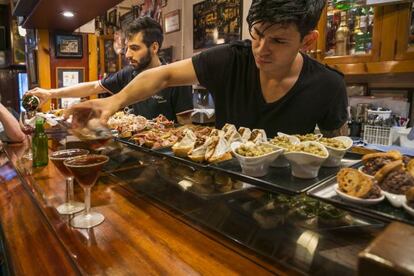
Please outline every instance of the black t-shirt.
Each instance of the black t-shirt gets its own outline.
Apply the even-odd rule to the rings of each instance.
[[[162,90],[155,95],[143,101],[136,103],[131,106],[134,110],[134,114],[143,116],[149,119],[155,118],[160,114],[165,115],[169,120],[173,120],[177,122],[176,114],[193,109],[192,88],[191,86],[180,86],[178,87],[172,87]],[[111,93],[117,93],[123,89],[131,80],[141,72],[134,70],[133,66],[126,66],[125,68],[101,80],[100,85],[106,90]]]
[[[290,134],[302,134],[314,132],[316,124],[323,130],[334,130],[339,128],[347,121],[347,108],[348,102],[345,85],[342,74],[304,55],[304,62],[299,78],[287,94],[277,101],[267,104],[261,92],[259,71],[255,63],[251,48],[251,42],[247,40],[225,45],[221,45],[202,52],[191,59],[193,63],[197,77],[201,85],[205,87],[212,93],[215,104],[216,116],[216,127],[220,128],[226,123],[230,123],[251,128],[264,128],[269,137],[276,136],[278,131]]]

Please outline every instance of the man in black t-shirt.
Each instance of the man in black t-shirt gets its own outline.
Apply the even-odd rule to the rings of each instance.
[[[137,19],[129,25],[126,31],[127,43],[127,50],[125,56],[129,61],[130,64],[121,70],[99,81],[81,83],[73,86],[49,90],[36,88],[27,92],[28,95],[35,95],[39,97],[42,104],[52,98],[79,97],[85,97],[107,92],[114,95],[120,91],[139,74],[144,71],[153,68],[159,67],[162,63],[158,56],[158,52],[161,47],[163,40],[162,29],[158,22],[148,17],[142,17]],[[193,108],[192,91],[191,86],[179,86],[151,91],[153,95],[148,95],[147,99],[132,105],[133,110],[136,115],[141,115],[150,119],[157,117],[160,113],[164,115],[170,120],[185,122],[189,117]]]
[[[199,83],[212,92],[216,110],[216,126],[220,128],[226,123],[253,128],[263,128],[271,138],[279,131],[293,134],[298,133],[302,134],[312,132],[317,124],[326,137],[346,134],[347,110],[347,97],[342,74],[302,54],[301,50],[308,50],[317,39],[318,33],[315,29],[325,4],[325,0],[288,1],[272,0],[253,0],[247,18],[252,41],[239,42],[228,45],[222,45],[205,51],[191,58],[157,69],[143,72],[119,93],[107,99],[89,101],[73,107],[89,107],[100,113],[101,120],[105,120],[120,107],[142,100],[151,95],[151,91],[165,88],[170,86]],[[108,102],[114,105],[108,108]]]

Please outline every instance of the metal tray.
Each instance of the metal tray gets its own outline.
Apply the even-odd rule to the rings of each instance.
[[[386,221],[397,220],[414,225],[414,217],[409,214],[402,208],[398,208],[394,207],[385,198],[381,203],[374,205],[370,205],[370,206],[354,204],[350,202],[341,199],[336,193],[334,189],[334,185],[337,184],[336,178],[332,178],[324,183],[308,191],[307,194],[310,196],[335,205],[347,210],[381,219]]]
[[[347,153],[343,158],[341,167],[330,168],[321,168],[317,177],[313,179],[303,179],[297,178],[291,175],[290,167],[286,167],[280,168],[270,167],[268,174],[262,177],[254,177],[243,174],[238,160],[234,158],[230,160],[215,164],[210,164],[209,167],[221,171],[228,173],[237,178],[243,181],[274,191],[292,194],[302,193],[334,176],[340,169],[342,167],[356,167],[360,166],[361,155],[352,153]]]

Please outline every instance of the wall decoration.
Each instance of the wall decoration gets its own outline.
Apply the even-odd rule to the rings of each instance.
[[[29,88],[32,88],[38,86],[38,70],[37,63],[38,65],[37,58],[37,50],[34,48],[32,48],[27,50],[27,61],[26,59],[28,77],[29,79]]]
[[[108,24],[113,26],[117,26],[117,9],[115,9],[111,10],[108,14]]]
[[[148,16],[152,18],[161,24],[163,23],[161,21],[162,17],[162,10],[161,12],[162,4],[163,0],[144,0],[144,2],[141,6],[140,16]]]
[[[56,83],[58,88],[71,86],[79,83],[84,82],[84,70],[86,70],[82,67],[76,68],[56,67]],[[75,103],[76,103],[80,102],[80,98],[63,98],[61,99],[60,100],[60,107],[62,108],[66,108]]]
[[[83,54],[83,42],[82,35],[62,34],[56,34],[55,37],[55,56],[58,58],[82,58]]]
[[[135,19],[133,11],[130,11],[120,16],[120,25],[122,30],[125,31],[129,24]]]
[[[105,72],[108,73],[114,73],[118,71],[118,68],[117,63],[118,57],[115,51],[113,46],[114,44],[114,40],[112,39],[104,39],[104,54]]]
[[[180,23],[181,25],[180,18],[180,10],[176,10],[166,14],[164,18],[164,30],[165,34],[180,31]]]
[[[193,5],[193,49],[201,49],[224,43],[228,43],[232,41],[241,39],[242,0],[230,0],[224,1],[207,0]]]
[[[18,28],[18,24],[16,19],[11,20],[11,29],[12,59],[12,64],[25,64],[25,38],[19,34]]]

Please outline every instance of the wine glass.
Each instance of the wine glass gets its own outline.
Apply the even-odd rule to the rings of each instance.
[[[29,120],[33,117],[33,113],[31,112],[22,111],[20,114],[19,119],[19,124],[22,131],[22,132],[26,134],[27,141],[27,145],[26,150],[27,151],[23,157],[24,158],[31,160],[32,159],[31,144],[31,136],[34,132],[34,128],[31,124],[30,126]]]
[[[73,175],[70,170],[68,170],[64,164],[64,161],[70,158],[78,156],[86,155],[90,152],[85,149],[68,149],[64,150],[60,150],[52,153],[51,152],[50,159],[61,173],[65,176],[66,180],[66,201],[62,204],[57,207],[57,211],[61,214],[66,214],[64,215],[73,214],[82,211],[85,207],[84,203],[74,201],[74,192],[73,185],[74,179]]]
[[[90,210],[91,206],[90,201],[90,192],[92,187],[95,183],[99,175],[99,173],[102,167],[110,158],[106,155],[90,154],[88,155],[80,156],[68,159],[64,161],[64,165],[71,171],[77,181],[81,186],[84,190],[85,200],[85,205],[86,207],[84,213],[78,215],[73,218],[70,222],[73,227],[80,228],[90,228],[96,226],[104,221],[104,216],[97,212],[91,212]]]

